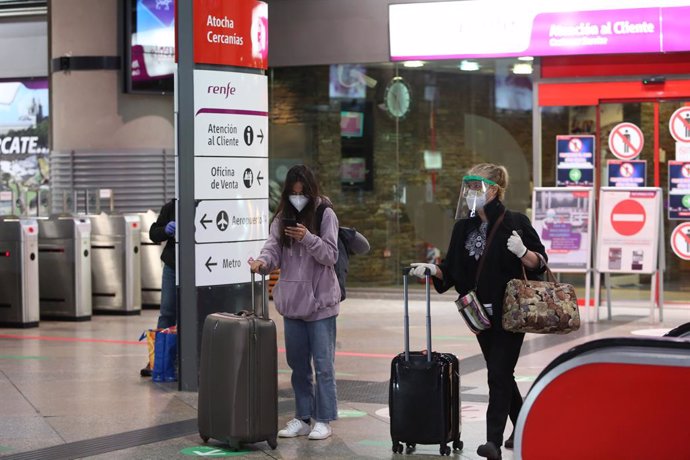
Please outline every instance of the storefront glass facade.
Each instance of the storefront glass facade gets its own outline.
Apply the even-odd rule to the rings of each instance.
[[[400,283],[400,268],[414,261],[437,260],[444,255],[452,231],[461,178],[469,167],[479,162],[492,162],[505,165],[511,174],[506,203],[510,209],[526,212],[531,204],[532,150],[532,74],[517,74],[513,71],[529,71],[531,62],[514,59],[489,60],[425,62],[423,66],[412,68],[399,63],[283,68],[271,69],[269,75],[270,118],[270,174],[273,201],[278,195],[286,171],[291,165],[302,162],[312,166],[317,172],[325,193],[333,200],[341,225],[354,226],[370,239],[371,253],[352,258],[348,285],[370,287],[393,286]]]

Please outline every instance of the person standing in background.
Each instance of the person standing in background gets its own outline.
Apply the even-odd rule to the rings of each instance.
[[[177,318],[178,308],[176,284],[176,276],[175,269],[176,265],[175,244],[176,223],[175,218],[175,201],[170,199],[161,209],[157,220],[151,226],[149,232],[149,236],[152,241],[156,243],[166,243],[161,255],[163,266],[161,290],[161,300],[159,316],[157,324],[157,329],[163,329],[168,328],[177,324]],[[140,372],[141,376],[146,377],[151,376],[152,370],[149,363]]]

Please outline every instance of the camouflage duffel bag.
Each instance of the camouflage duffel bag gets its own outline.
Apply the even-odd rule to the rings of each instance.
[[[580,328],[580,319],[576,295],[573,285],[557,282],[547,265],[546,270],[551,281],[535,281],[527,280],[524,266],[522,266],[524,279],[512,279],[507,285],[504,296],[502,325],[505,330],[513,332],[520,332],[565,334]]]

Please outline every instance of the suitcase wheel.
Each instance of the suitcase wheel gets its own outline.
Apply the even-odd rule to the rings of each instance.
[[[400,442],[394,441],[392,447],[392,449],[393,453],[397,453],[402,454],[403,450],[403,446]]]
[[[277,438],[273,437],[275,438],[268,439],[267,442],[269,446],[272,450],[275,450],[277,447]]]
[[[440,455],[443,456],[445,455],[448,456],[451,454],[451,450],[450,446],[446,445],[447,444],[442,444],[440,447]]]
[[[209,437],[204,435],[200,435],[201,438],[204,443],[207,443],[208,442],[210,438]]]
[[[408,455],[413,453],[416,449],[416,444],[412,443],[407,443],[406,445],[406,449],[405,451]]]
[[[460,439],[456,439],[458,440],[453,441],[453,450],[462,450],[464,446],[464,444]]]

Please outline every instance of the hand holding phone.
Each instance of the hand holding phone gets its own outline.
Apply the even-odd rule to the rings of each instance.
[[[297,225],[296,219],[294,218],[283,218],[282,220],[284,227],[296,227]]]

